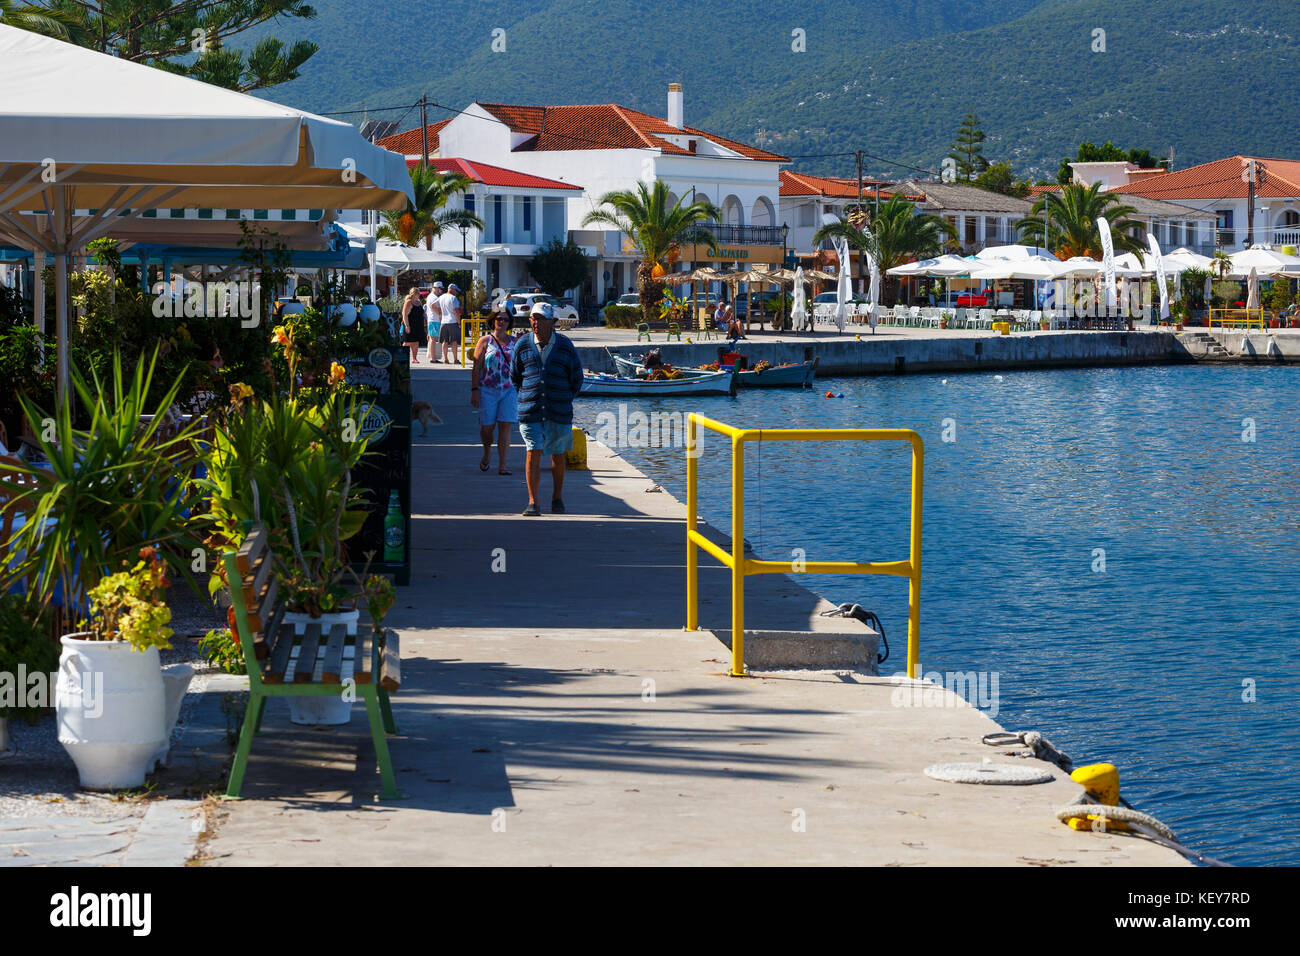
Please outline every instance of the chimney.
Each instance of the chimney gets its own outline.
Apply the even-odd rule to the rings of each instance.
[[[667,123],[678,128],[683,128],[684,118],[684,96],[681,83],[670,83],[668,92]]]

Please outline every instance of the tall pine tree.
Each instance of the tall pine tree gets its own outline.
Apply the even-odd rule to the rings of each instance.
[[[300,0],[65,0],[28,0],[19,6],[6,2],[2,7],[19,10],[23,17],[5,16],[8,24],[52,35],[84,47],[242,92],[265,88],[297,78],[299,69],[318,49],[316,44],[301,40],[288,45],[275,37],[264,37],[246,52],[226,47],[224,41],[261,24],[295,18],[315,18],[315,9]]]
[[[986,134],[982,131],[980,119],[972,112],[968,112],[960,124],[952,150],[947,156],[956,163],[957,177],[969,183],[989,167],[989,162],[983,155],[983,144]]]

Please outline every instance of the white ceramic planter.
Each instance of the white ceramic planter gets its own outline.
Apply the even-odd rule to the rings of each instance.
[[[289,696],[291,722],[299,725],[326,726],[347,724],[351,716],[352,702],[343,699],[341,686],[338,695],[324,696]],[[323,615],[316,619],[304,613],[288,612],[284,615],[283,624],[295,626],[295,633],[302,634],[310,623],[320,624],[324,635],[336,624],[344,624],[350,636],[355,636],[359,619],[359,610]]]
[[[56,692],[58,738],[77,766],[82,787],[94,790],[121,789],[141,786],[166,743],[164,691],[159,654],[155,647],[140,653],[125,641],[102,642],[83,639],[81,633],[63,636]]]

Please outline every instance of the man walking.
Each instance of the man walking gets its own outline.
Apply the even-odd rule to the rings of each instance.
[[[454,282],[447,285],[447,291],[438,298],[438,306],[441,313],[441,325],[439,340],[442,347],[442,361],[446,363],[449,348],[451,353],[451,364],[456,364],[459,360],[458,353],[460,334],[459,328],[461,308],[457,295],[460,290]]]
[[[438,349],[441,318],[439,299],[444,293],[444,284],[440,281],[435,281],[429,294],[426,299],[426,330],[428,338],[427,357],[430,364],[436,363]]]
[[[535,517],[541,514],[538,501],[542,455],[551,455],[553,478],[552,514],[566,513],[562,495],[566,452],[572,448],[572,403],[583,383],[583,371],[580,359],[570,340],[556,331],[553,307],[549,303],[536,302],[530,312],[531,333],[522,336],[517,342],[511,364],[510,376],[518,395],[518,418],[526,449],[526,483],[530,502],[521,514]]]

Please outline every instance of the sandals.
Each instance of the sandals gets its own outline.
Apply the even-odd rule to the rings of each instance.
[[[499,475],[510,476],[512,475],[512,472],[508,470],[499,470],[498,473]]]

